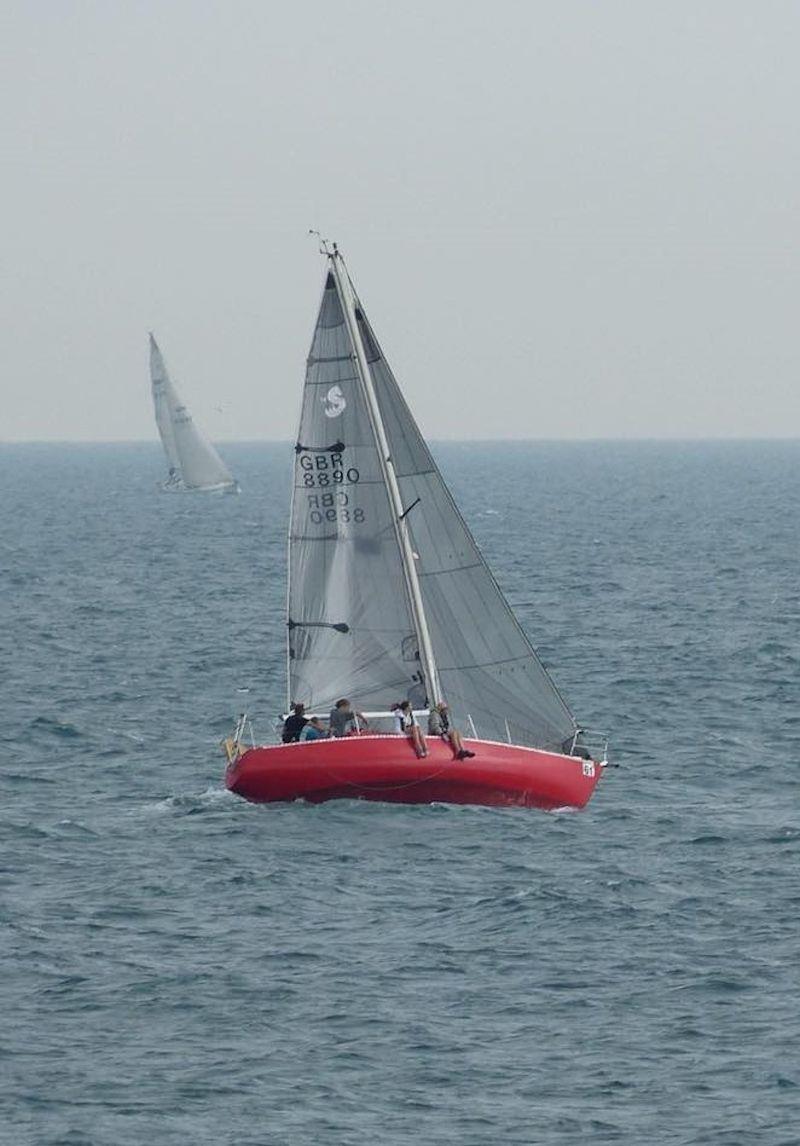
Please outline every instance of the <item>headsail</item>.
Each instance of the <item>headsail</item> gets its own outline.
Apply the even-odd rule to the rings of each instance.
[[[405,401],[360,303],[356,298],[356,315],[404,504],[409,507],[408,521],[418,559],[417,569],[442,692],[460,723],[470,717],[479,736],[558,750],[576,733],[575,719],[546,672],[503,595],[452,498]]]
[[[163,357],[154,336],[150,333],[150,369],[156,421],[170,470],[169,484],[191,490],[236,489],[235,481],[213,445],[205,439],[195,425],[186,407],[182,402],[168,373]]]
[[[362,707],[383,707],[407,695],[419,682],[421,668],[419,648],[396,531],[395,516],[383,474],[380,454],[335,274],[329,270],[309,355],[296,451],[290,532],[288,616],[289,698],[319,710],[329,707],[340,697],[350,697]]]

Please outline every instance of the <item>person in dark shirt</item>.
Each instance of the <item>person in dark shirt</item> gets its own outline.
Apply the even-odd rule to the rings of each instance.
[[[301,703],[295,703],[292,705],[293,713],[286,718],[284,723],[282,737],[283,743],[290,743],[299,741],[301,733],[308,721],[304,715],[305,705]]]
[[[348,699],[343,698],[337,701],[330,714],[329,724],[330,734],[334,737],[341,737],[349,735],[353,731],[358,732],[361,728],[368,727],[368,723],[363,714],[354,710]]]

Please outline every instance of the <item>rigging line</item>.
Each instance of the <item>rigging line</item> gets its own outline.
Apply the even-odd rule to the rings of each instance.
[[[318,240],[319,248],[319,253],[331,257],[331,251],[329,245],[330,241],[326,238],[322,236],[318,230],[310,228],[308,234],[316,236]],[[336,249],[336,245],[334,242],[333,246],[334,252]]]
[[[357,382],[357,378],[353,375],[342,374],[333,379],[319,380],[314,380],[307,378],[304,385],[304,389],[319,388],[329,388],[333,385],[339,385],[343,383]],[[350,360],[350,355],[347,359]]]
[[[421,502],[421,498],[417,497],[413,503],[404,510],[404,512],[398,517],[400,521],[404,520],[415,506]]]
[[[387,532],[391,531],[394,536],[395,526],[394,520],[390,520],[387,524],[380,529],[375,536],[378,538],[382,538]],[[383,485],[383,482],[377,484]]]
[[[521,656],[471,664],[447,666],[440,666],[440,672],[449,671],[462,671],[474,669],[483,669],[493,667],[500,665],[534,660],[529,651],[528,652]]]
[[[414,479],[420,477],[427,476],[431,474],[435,474],[435,470],[430,468],[426,469],[413,469],[406,472],[401,471],[399,468],[396,468],[398,478],[405,479]]]
[[[426,572],[420,571],[419,577],[432,577],[444,574],[467,570],[474,568],[481,568],[481,562],[472,562],[467,564],[433,570]]]

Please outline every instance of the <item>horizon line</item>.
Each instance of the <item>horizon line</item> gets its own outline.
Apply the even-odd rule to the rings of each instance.
[[[678,435],[660,436],[641,436],[555,437],[488,437],[484,438],[466,437],[428,438],[429,442],[439,444],[560,444],[580,445],[604,443],[615,444],[660,443],[719,443],[774,442],[779,443],[800,442],[800,434],[788,435],[752,435],[682,436]],[[0,439],[0,446],[49,445],[74,446],[105,445],[147,445],[160,446],[159,438],[14,438]],[[222,446],[235,445],[293,445],[294,439],[290,437],[280,438],[212,438],[213,442]]]

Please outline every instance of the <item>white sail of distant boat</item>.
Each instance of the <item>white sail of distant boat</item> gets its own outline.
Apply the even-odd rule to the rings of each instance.
[[[170,378],[161,352],[152,333],[150,337],[150,370],[156,422],[168,464],[168,475],[161,488],[168,491],[238,492],[238,484],[213,446],[199,431]]]

